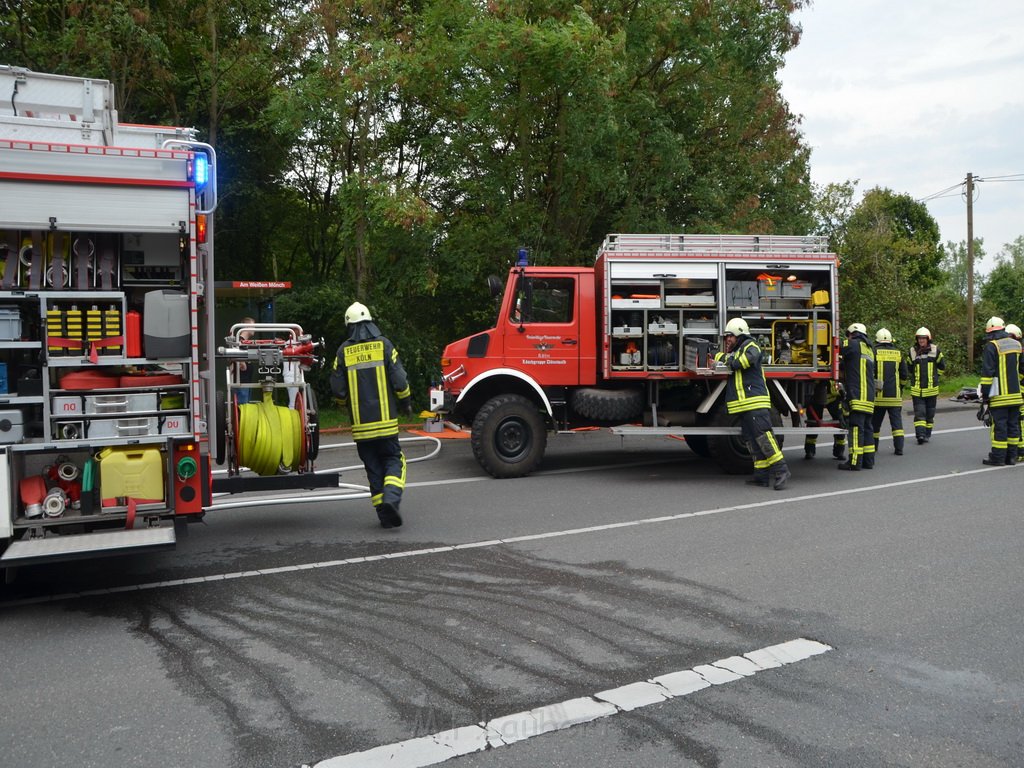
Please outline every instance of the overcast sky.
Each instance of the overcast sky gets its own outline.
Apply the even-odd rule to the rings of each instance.
[[[978,183],[974,202],[974,235],[984,238],[987,257],[979,266],[987,273],[1002,245],[1024,234],[1024,0],[818,0],[795,16],[804,31],[799,46],[789,54],[782,76],[783,91],[793,113],[803,117],[802,130],[811,149],[812,180],[818,184],[859,179],[855,200],[875,186],[885,187],[921,200],[964,181],[968,172],[989,181]],[[941,228],[942,241],[967,241],[966,203],[960,186],[945,193],[950,196],[925,203]],[[1015,181],[999,181],[994,177],[1016,175]]]

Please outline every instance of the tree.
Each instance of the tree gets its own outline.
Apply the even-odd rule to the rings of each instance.
[[[942,258],[940,264],[940,269],[944,276],[946,287],[955,294],[961,296],[966,300],[967,294],[968,255],[966,241],[957,242],[948,241],[942,248]],[[975,300],[977,300],[978,289],[983,283],[982,276],[978,266],[984,258],[985,253],[982,238],[975,238],[974,245],[974,267],[973,284],[975,288]]]
[[[887,189],[874,188],[868,191],[853,211],[847,223],[841,250],[842,264],[840,280],[844,322],[892,323],[894,319],[905,315],[909,308],[920,316],[924,308],[922,298],[943,281],[940,265],[943,254],[939,246],[939,228],[923,204],[916,202],[908,194],[899,195]]]
[[[1020,236],[1013,243],[1005,244],[996,258],[996,264],[985,280],[981,288],[982,306],[984,317],[979,317],[979,323],[982,333],[986,316],[994,315],[1002,317],[1008,322],[1024,323],[1024,236]]]

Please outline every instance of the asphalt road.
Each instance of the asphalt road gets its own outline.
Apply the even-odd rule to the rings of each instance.
[[[603,432],[553,438],[542,470],[527,478],[499,482],[481,475],[467,441],[445,440],[437,458],[410,464],[402,530],[380,530],[365,499],[215,511],[170,553],[27,568],[0,595],[0,692],[0,766],[222,766],[287,768],[376,749],[366,765],[423,765],[418,745],[390,746],[542,707],[570,721],[580,698],[596,707],[602,692],[802,638],[830,647],[826,652],[644,706],[448,760],[453,768],[512,766],[879,766],[1024,766],[1024,698],[1021,500],[1024,468],[983,468],[988,439],[970,407],[949,406],[939,413],[933,440],[896,458],[885,439],[874,471],[837,472],[824,437],[816,460],[804,463],[800,449],[786,451],[795,474],[786,492],[755,488],[718,472],[675,439],[618,438]],[[353,464],[353,450],[327,452],[323,464]],[[426,444],[408,445],[409,457],[425,454]],[[380,759],[381,749],[399,750],[396,760]],[[359,471],[349,471],[344,480],[362,484]]]

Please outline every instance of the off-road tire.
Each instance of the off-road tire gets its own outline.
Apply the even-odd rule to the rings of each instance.
[[[528,399],[520,395],[506,394],[491,398],[478,411],[472,425],[471,442],[474,455],[482,467],[495,478],[513,478],[527,475],[537,467],[542,459],[546,448],[547,433],[544,418],[536,405]]]
[[[685,435],[685,441],[688,447],[697,455],[703,458],[709,458],[712,456],[709,444],[709,437],[706,435]]]
[[[570,405],[573,411],[586,418],[604,422],[621,423],[635,418],[642,413],[644,406],[644,395],[641,389],[622,389],[612,390],[593,388],[583,388],[573,391],[570,400]]]

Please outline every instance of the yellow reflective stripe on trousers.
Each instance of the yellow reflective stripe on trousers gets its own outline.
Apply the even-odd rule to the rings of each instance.
[[[773,433],[770,431],[765,433],[765,435],[774,450],[774,453],[766,459],[766,464],[769,466],[776,464],[784,458]]]
[[[385,487],[389,485],[404,489],[406,480],[406,461],[403,453],[400,457],[401,461],[401,475],[397,476],[391,475],[385,476],[384,483]]]

